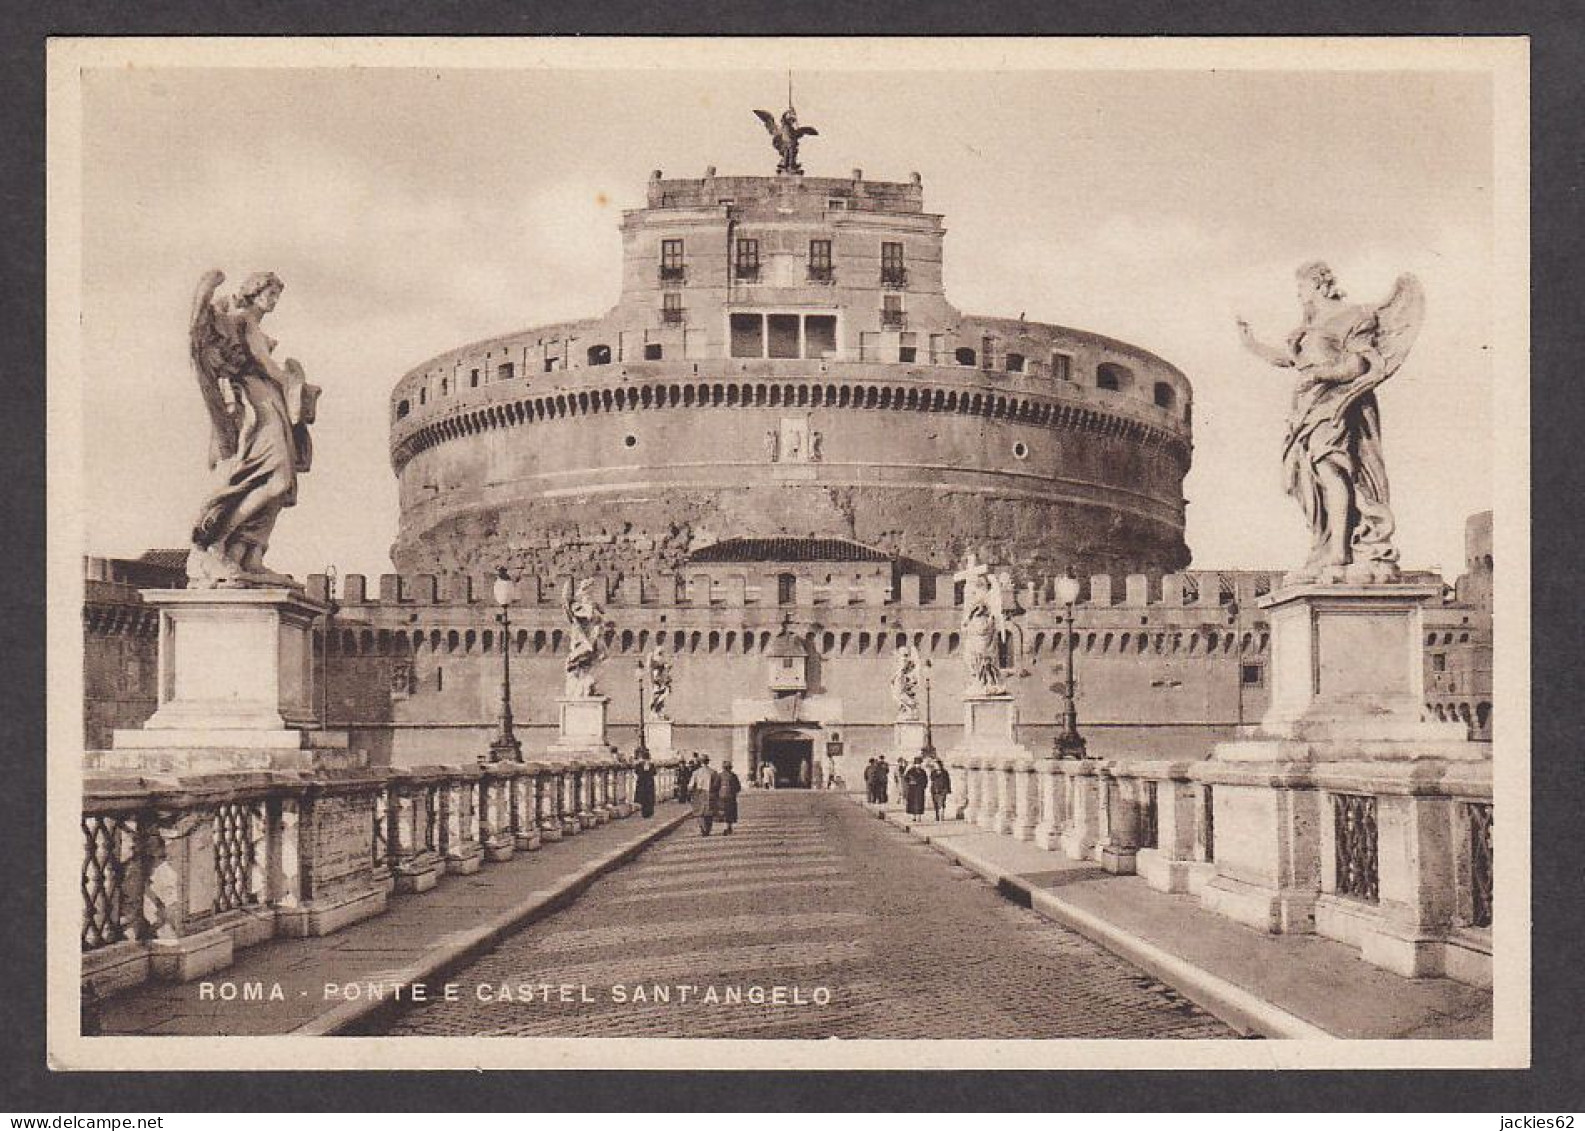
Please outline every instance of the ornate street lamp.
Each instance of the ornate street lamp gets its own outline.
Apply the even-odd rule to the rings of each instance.
[[[510,667],[511,634],[510,623],[510,607],[516,596],[515,585],[503,567],[498,567],[492,590],[493,598],[500,610],[502,654],[503,659],[498,733],[490,745],[489,760],[493,762],[522,762],[521,745],[515,736],[511,700]]]
[[[924,742],[921,752],[922,756],[928,759],[935,760],[937,756],[933,741],[933,732],[931,698],[931,681],[930,677],[931,663],[929,659],[925,659],[922,664],[924,677],[925,705],[925,727]]]
[[[638,718],[639,724],[637,745],[634,752],[635,760],[648,758],[646,728],[647,718],[645,687],[645,660],[641,658],[635,662],[635,673],[638,696]]]
[[[1078,731],[1075,695],[1074,648],[1075,644],[1074,617],[1074,606],[1079,595],[1080,583],[1071,571],[1057,580],[1056,591],[1058,601],[1066,607],[1065,632],[1067,643],[1066,686],[1063,724],[1053,743],[1055,755],[1062,759],[1082,759],[1087,757],[1087,744]]]

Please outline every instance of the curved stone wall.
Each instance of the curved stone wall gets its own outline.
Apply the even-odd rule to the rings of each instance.
[[[459,392],[442,411],[406,412],[393,425],[392,461],[400,477],[402,522],[393,558],[403,572],[478,572],[500,564],[551,571],[672,567],[698,546],[722,537],[787,535],[848,538],[943,567],[969,551],[1035,570],[1153,574],[1186,566],[1181,485],[1190,457],[1186,404],[1160,407],[1133,394],[966,366],[716,362],[595,367],[570,379],[502,382]]]

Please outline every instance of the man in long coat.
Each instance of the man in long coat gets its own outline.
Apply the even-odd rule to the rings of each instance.
[[[638,758],[634,765],[634,798],[640,808],[642,817],[648,818],[653,816],[656,803],[656,768],[647,756]]]
[[[889,781],[891,773],[891,768],[883,755],[879,757],[876,766],[876,790],[875,803],[883,805],[887,804],[889,800]]]
[[[701,834],[705,836],[710,835],[714,821],[719,809],[720,797],[720,776],[709,767],[709,759],[706,755],[701,759],[690,780],[690,794],[693,799],[693,810],[699,822]]]
[[[947,799],[951,792],[951,778],[949,772],[943,763],[937,761],[933,766],[929,775],[931,797],[937,821],[943,820],[947,803]]]
[[[724,764],[721,772],[718,776],[718,817],[726,825],[722,835],[730,835],[739,817],[738,798],[742,788],[741,779],[733,772],[732,764],[729,759]]]
[[[912,764],[903,771],[902,778],[905,796],[905,806],[907,814],[913,817],[922,817],[925,809],[925,796],[930,776],[923,766],[923,758],[915,756]]]

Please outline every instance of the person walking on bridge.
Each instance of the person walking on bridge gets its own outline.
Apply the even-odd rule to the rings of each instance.
[[[734,772],[731,761],[727,760],[723,765],[719,778],[718,791],[719,818],[725,826],[722,835],[730,835],[733,831],[733,825],[739,820],[738,798],[742,788],[742,781]]]
[[[924,769],[922,756],[915,756],[912,764],[905,769],[902,775],[904,788],[906,813],[911,817],[922,818],[925,808],[925,796],[929,781],[929,773]]]
[[[931,769],[929,776],[931,797],[936,820],[941,822],[944,818],[948,796],[951,792],[951,780],[950,775],[944,764],[937,760]]]
[[[634,798],[640,808],[642,817],[649,818],[654,814],[656,802],[656,768],[646,754],[637,759],[634,765]]]
[[[693,799],[693,810],[699,822],[701,835],[709,836],[719,807],[720,793],[720,776],[710,768],[708,756],[704,756],[700,761],[692,776],[690,783],[690,793]]]

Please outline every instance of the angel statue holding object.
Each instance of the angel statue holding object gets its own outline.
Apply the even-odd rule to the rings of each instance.
[[[216,481],[194,524],[187,569],[191,589],[298,585],[292,577],[266,569],[262,561],[280,510],[296,503],[297,475],[310,469],[312,453],[309,425],[313,424],[320,389],[306,382],[300,363],[290,358],[282,365],[271,356],[276,343],[262,331],[261,320],[275,308],[285,284],[271,271],[251,274],[233,298],[214,298],[225,276],[217,270],[203,275],[194,298],[190,321],[190,347],[195,374],[212,424],[208,460]]]
[[[919,657],[913,645],[906,643],[897,649],[891,687],[897,709],[897,722],[911,722],[919,720]]]
[[[565,615],[570,628],[569,652],[565,664],[565,693],[568,698],[587,698],[595,694],[594,669],[603,657],[605,649],[604,636],[611,625],[603,608],[593,595],[591,578],[574,583],[569,579],[565,588],[563,602]]]
[[[971,572],[966,581],[961,626],[963,653],[974,694],[999,696],[1006,694],[1001,663],[1006,620],[999,581],[983,572]]]
[[[1298,501],[1311,530],[1311,549],[1304,567],[1287,575],[1286,582],[1382,583],[1397,580],[1398,570],[1376,387],[1396,373],[1412,347],[1423,320],[1424,296],[1418,280],[1408,273],[1399,277],[1390,296],[1378,306],[1347,303],[1327,265],[1317,261],[1300,266],[1296,275],[1304,320],[1281,348],[1260,343],[1242,318],[1237,322],[1244,347],[1271,365],[1297,371],[1283,458],[1286,491]]]
[[[668,720],[667,705],[672,683],[671,663],[662,645],[657,643],[647,656],[646,665],[650,688],[648,708],[650,717],[659,720]]]

